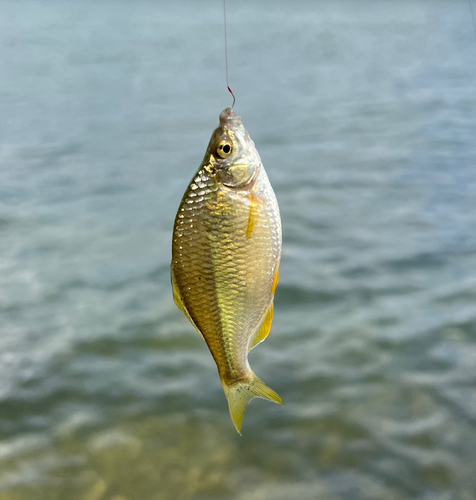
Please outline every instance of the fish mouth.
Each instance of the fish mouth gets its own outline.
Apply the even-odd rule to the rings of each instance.
[[[233,129],[243,127],[241,117],[237,116],[234,112],[232,108],[228,107],[222,111],[219,117],[221,127]]]
[[[232,108],[228,107],[221,112],[219,118],[220,122],[219,126],[217,130],[221,130],[223,134],[233,137],[240,146],[242,148],[246,149],[252,142],[242,122],[241,117],[235,114]]]

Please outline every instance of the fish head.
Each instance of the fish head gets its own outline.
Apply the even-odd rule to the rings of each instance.
[[[206,159],[214,168],[217,180],[227,187],[234,189],[250,189],[254,184],[258,175],[261,164],[261,160],[253,142],[243,125],[241,118],[235,114],[231,108],[227,108],[219,115],[220,123],[213,133],[207,150]]]

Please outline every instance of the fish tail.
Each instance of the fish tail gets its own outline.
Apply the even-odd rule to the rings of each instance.
[[[241,435],[241,427],[245,411],[251,399],[258,397],[282,404],[284,404],[280,396],[257,377],[255,373],[251,371],[248,379],[228,385],[222,381],[222,383],[229,407],[230,415],[237,432]]]

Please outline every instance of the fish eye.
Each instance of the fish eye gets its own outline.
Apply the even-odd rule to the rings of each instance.
[[[229,157],[232,151],[232,144],[230,141],[226,140],[222,140],[219,144],[217,148],[217,153],[221,158],[225,158]]]

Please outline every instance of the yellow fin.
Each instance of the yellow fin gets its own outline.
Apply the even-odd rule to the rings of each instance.
[[[251,399],[258,397],[278,403],[283,404],[281,397],[277,393],[267,386],[250,370],[250,375],[249,380],[237,382],[231,385],[226,385],[223,381],[222,383],[229,407],[230,415],[237,432],[241,434],[242,423],[245,411]]]
[[[191,317],[183,301],[182,297],[175,279],[173,268],[171,268],[171,278],[173,291],[173,295],[174,301],[177,306],[184,314],[191,323],[200,334],[203,339],[203,335],[197,327]]]
[[[257,330],[252,338],[251,338],[249,346],[249,350],[253,349],[257,345],[266,339],[270,331],[271,326],[273,318],[274,310],[274,304],[272,303],[266,312],[265,316],[261,325]]]
[[[278,266],[276,268],[273,281],[272,290],[272,295],[274,295],[276,290],[277,285],[279,281],[279,263]]]
[[[249,197],[248,198],[250,202],[250,208],[248,222],[246,233],[246,238],[249,239],[253,230],[255,223],[255,206],[257,202],[254,193],[250,193]]]

